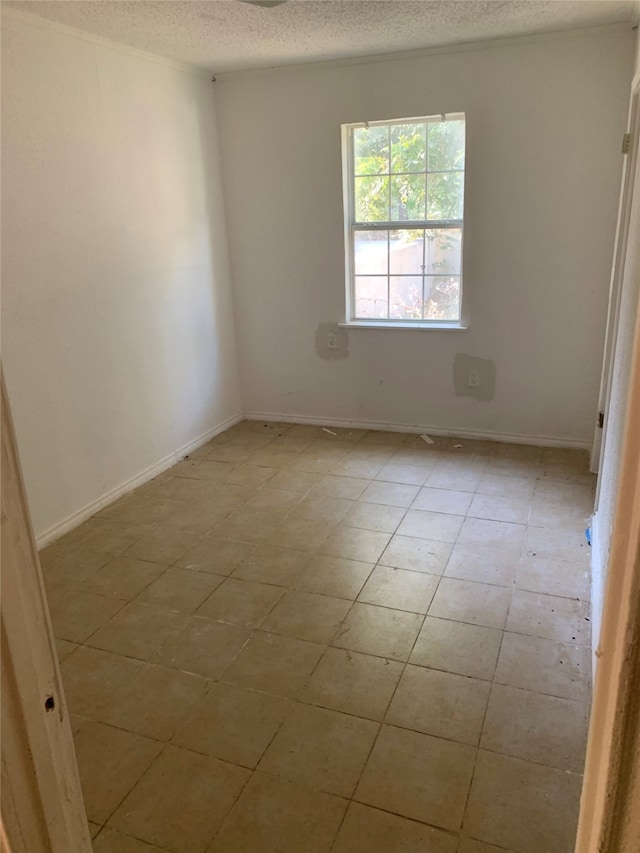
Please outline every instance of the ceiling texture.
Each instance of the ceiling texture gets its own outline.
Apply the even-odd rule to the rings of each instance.
[[[81,0],[5,0],[2,4],[130,46],[217,73],[444,46],[488,39],[635,21],[637,14],[637,0],[291,0],[269,7],[231,0]]]

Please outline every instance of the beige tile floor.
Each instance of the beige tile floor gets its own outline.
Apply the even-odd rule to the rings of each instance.
[[[573,849],[590,695],[589,556],[583,529],[593,501],[593,481],[582,452],[445,439],[428,446],[416,436],[278,424],[241,423],[158,477],[105,509],[41,553],[96,853],[497,853],[570,853]]]

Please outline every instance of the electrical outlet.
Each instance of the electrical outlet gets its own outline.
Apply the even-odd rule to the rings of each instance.
[[[334,350],[338,348],[338,343],[337,332],[329,331],[327,334],[327,348]]]
[[[471,368],[468,373],[468,388],[480,388],[480,373],[479,369],[475,368]]]

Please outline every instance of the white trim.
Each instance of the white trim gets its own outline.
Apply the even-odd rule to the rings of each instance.
[[[602,544],[609,550],[601,630],[597,648],[598,664],[590,720],[586,759],[575,850],[587,853],[620,853],[640,850],[640,706],[638,699],[640,688],[640,614],[637,603],[640,598],[640,326],[636,326],[632,349],[623,445],[616,488],[615,512],[610,537],[607,529],[600,531],[609,539]]]
[[[377,430],[415,434],[425,433],[437,436],[447,436],[465,438],[472,440],[488,440],[507,443],[526,444],[535,446],[589,449],[592,444],[588,441],[551,436],[507,433],[451,428],[446,428],[412,424],[403,424],[372,421],[359,421],[340,418],[324,418],[286,413],[244,412],[244,420],[302,424],[343,428]]]
[[[391,62],[417,59],[434,55],[467,52],[532,45],[544,41],[571,41],[616,31],[634,29],[636,19],[608,24],[563,29],[531,34],[497,37],[479,41],[468,41],[417,49],[320,60],[303,60],[293,61],[288,64],[216,72],[216,81],[222,83],[239,78],[251,78],[269,74],[287,73],[293,71],[312,71],[325,68],[335,68],[372,63]]]
[[[431,323],[409,322],[400,321],[396,322],[387,322],[383,321],[377,322],[373,320],[369,321],[363,321],[356,320],[352,321],[338,322],[338,326],[350,329],[354,328],[381,329],[408,329],[450,331],[465,331],[469,329],[469,325],[462,325],[458,323],[436,322]]]
[[[601,532],[601,514],[595,511],[591,520],[591,586],[590,611],[592,638],[592,683],[595,683],[598,659],[597,654],[601,630],[606,579],[606,570],[609,560],[611,530]]]
[[[465,120],[465,112],[451,112],[427,116],[421,116],[405,117],[394,119],[369,121],[351,122],[343,125],[350,129],[377,126],[397,125],[420,123],[437,123],[443,121],[448,121]],[[409,173],[412,174],[421,174],[421,172]],[[443,170],[433,170],[437,172]],[[402,223],[407,227],[407,223]],[[358,175],[362,177],[367,175]]]
[[[596,423],[593,449],[591,454],[590,469],[596,473],[600,471],[601,461],[605,458],[607,438],[609,408],[615,364],[616,346],[619,331],[620,311],[623,290],[622,285],[626,255],[629,238],[629,223],[633,200],[638,142],[640,138],[640,75],[636,75],[632,85],[626,132],[631,136],[631,150],[623,157],[616,232],[610,281],[606,330],[599,390],[598,411],[603,413],[605,420],[602,426]],[[596,507],[599,502],[601,483],[599,480],[596,497]]]
[[[464,325],[463,296],[464,271],[463,267],[465,216],[464,212],[466,165],[466,153],[464,167],[447,171],[462,176],[462,214],[459,218],[434,220],[428,217],[429,176],[443,171],[429,169],[429,125],[438,125],[444,122],[461,122],[463,126],[463,151],[466,152],[466,116],[464,110],[446,113],[345,123],[341,125],[342,170],[345,255],[345,325],[359,325],[371,328],[459,328]],[[356,181],[367,176],[355,174],[354,132],[373,127],[386,128],[390,152],[391,128],[419,124],[427,128],[424,139],[425,149],[424,170],[411,173],[414,177],[421,176],[425,195],[425,218],[409,220],[392,220],[392,168],[390,159],[386,171],[378,174],[388,180],[387,220],[367,221],[357,220],[355,207]],[[455,320],[440,321],[427,318],[409,320],[391,317],[391,281],[396,274],[391,272],[391,232],[422,231],[422,260],[421,273],[412,275],[421,279],[421,315],[424,314],[426,282],[435,280],[435,270],[426,271],[426,246],[428,233],[448,230],[460,232],[459,271],[450,274],[451,278],[457,277],[459,284],[458,295],[459,313]],[[356,315],[356,235],[378,232],[386,232],[386,271],[372,274],[382,282],[386,282],[387,304],[387,318],[371,318]]]
[[[402,424],[374,421],[358,421],[341,418],[325,418],[285,413],[261,412],[245,412],[230,417],[210,430],[172,452],[160,460],[50,527],[36,537],[37,548],[41,549],[76,527],[103,508],[174,465],[191,452],[227,429],[244,420],[316,425],[343,428],[378,430],[416,434],[426,433],[438,436],[451,436],[473,440],[484,440],[540,446],[590,449],[590,442],[552,436],[493,432],[487,431],[437,427],[412,424]]]
[[[179,448],[124,482],[99,497],[46,530],[36,537],[37,548],[41,549],[77,526],[103,508],[116,500],[169,468],[178,462],[191,452],[222,432],[238,423],[244,419],[244,415],[237,414],[220,423],[210,430]]]
[[[37,29],[57,31],[62,34],[106,48],[112,49],[178,71],[193,75],[211,81],[212,73],[207,69],[163,57],[89,32],[18,9],[2,5],[1,10],[2,18],[12,19],[32,26]]]
[[[341,128],[342,187],[343,199],[344,258],[345,262],[345,320],[349,323],[355,314],[354,301],[354,292],[353,283],[355,274],[353,232],[351,225],[354,216],[352,184],[353,180],[353,155],[352,134],[350,126],[342,123]]]

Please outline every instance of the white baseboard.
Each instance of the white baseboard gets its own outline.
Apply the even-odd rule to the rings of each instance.
[[[354,421],[338,418],[320,418],[308,416],[269,412],[244,412],[244,418],[248,420],[269,422],[271,421],[355,429],[379,430],[420,434],[425,433],[433,435],[446,436],[511,443],[525,444],[537,446],[587,449],[591,449],[591,442],[551,436],[494,432],[453,428],[447,429],[425,425],[389,423],[373,421]]]
[[[36,537],[36,542],[38,549],[43,548],[74,528],[103,508],[134,489],[171,467],[191,452],[222,432],[244,419],[244,415],[239,414],[231,417],[220,423],[210,430],[184,445],[123,483],[117,486],[49,528]]]
[[[377,430],[446,436],[542,446],[584,449],[590,448],[589,442],[549,436],[504,433],[461,429],[446,429],[425,425],[391,423],[374,421],[355,421],[339,418],[319,418],[311,416],[269,412],[246,412],[228,418],[206,433],[179,448],[162,459],[47,529],[36,537],[37,548],[41,549],[76,527],[104,507],[166,470],[192,451],[220,433],[244,419],[257,421],[261,420],[344,428]]]

